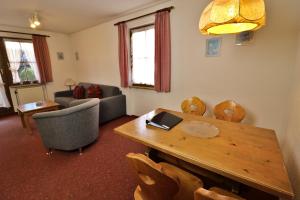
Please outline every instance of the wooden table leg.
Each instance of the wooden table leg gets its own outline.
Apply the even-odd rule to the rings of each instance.
[[[24,116],[23,120],[24,118],[25,127],[28,131],[31,135],[32,134],[32,130],[30,126],[30,122],[29,121],[31,116],[26,114],[22,115]]]
[[[18,110],[18,114],[21,120],[23,128],[26,128],[26,124],[24,118],[24,114],[22,113]]]
[[[50,111],[59,110],[59,105],[56,105],[52,106],[48,106],[40,108],[32,109],[27,109],[27,110],[23,108],[24,106],[17,109],[19,115],[23,126],[23,128],[27,129],[27,131],[31,134],[33,134],[33,131],[30,125],[30,118],[36,113],[45,112]]]

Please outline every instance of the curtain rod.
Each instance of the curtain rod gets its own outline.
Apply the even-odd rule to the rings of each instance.
[[[29,35],[33,36],[34,35],[38,36],[51,37],[48,35],[34,34],[21,32],[11,31],[4,30],[0,30],[0,32],[9,33],[18,34]]]
[[[149,16],[162,11],[168,11],[170,12],[173,8],[174,10],[174,6],[169,7],[165,8],[155,11],[156,12],[153,12],[149,13],[141,16],[130,19],[123,21],[121,21],[113,25],[115,26],[119,25],[121,23],[127,22],[139,19],[145,17]]]

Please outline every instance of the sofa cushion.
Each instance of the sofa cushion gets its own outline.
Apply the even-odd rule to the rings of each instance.
[[[85,88],[82,86],[76,86],[74,89],[73,93],[73,97],[76,99],[81,99],[85,98]]]
[[[99,85],[92,85],[88,87],[87,92],[87,97],[90,98],[99,98],[100,100],[101,96],[101,90]]]
[[[66,108],[70,106],[70,103],[75,100],[73,97],[56,97],[55,100],[55,102]]]

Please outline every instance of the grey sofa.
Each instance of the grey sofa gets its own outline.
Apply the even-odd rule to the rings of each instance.
[[[101,89],[103,99],[100,99],[100,104],[99,123],[104,123],[109,121],[120,117],[126,115],[126,96],[122,94],[122,92],[118,87],[105,85],[99,85]],[[59,103],[61,105],[66,108],[69,107],[73,103],[81,100],[75,99],[73,97],[73,91],[61,91],[55,93],[55,102]],[[98,85],[99,84],[88,83],[80,83],[77,85],[83,86],[86,90],[87,92],[87,88],[92,84],[94,85]],[[87,98],[87,93],[86,96]]]
[[[49,150],[53,149],[66,150],[71,150],[80,149],[85,146],[95,141],[99,134],[99,99],[88,99],[84,100],[81,100],[79,105],[73,104],[72,107],[61,110],[34,114],[33,117],[37,123],[37,126],[44,144]]]

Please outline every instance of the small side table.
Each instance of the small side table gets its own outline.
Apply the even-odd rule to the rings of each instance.
[[[37,84],[32,84],[16,85],[11,85],[10,88],[14,89],[14,92],[16,97],[16,101],[18,106],[20,105],[20,101],[19,94],[18,90],[21,89],[33,88],[40,87],[42,88],[43,95],[43,99],[45,102],[48,98],[46,87],[46,86],[47,85],[43,84],[35,83]]]
[[[29,119],[33,114],[43,112],[58,110],[60,105],[52,101],[42,101],[40,102],[36,102],[19,105],[17,108],[18,114],[20,116],[23,127],[24,128],[28,129],[29,132],[32,133],[32,130],[29,123]]]

